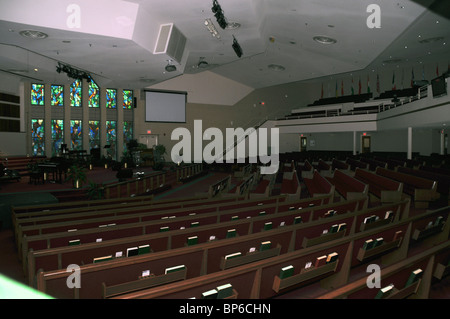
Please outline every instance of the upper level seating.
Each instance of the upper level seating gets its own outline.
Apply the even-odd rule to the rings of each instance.
[[[393,202],[398,201],[401,199],[403,184],[397,181],[387,178],[359,168],[356,168],[355,175],[354,177],[359,180],[368,185],[369,189],[369,192],[376,196],[383,202]]]
[[[349,199],[360,198],[368,195],[368,186],[360,181],[348,175],[337,169],[335,169],[333,177],[326,177],[335,187],[336,191],[340,193],[344,198]]]
[[[379,167],[376,170],[376,174],[398,181],[403,183],[403,192],[413,197],[415,204],[417,208],[428,208],[430,202],[436,200],[438,197],[437,189],[437,185],[436,181],[427,179],[420,177],[391,170]]]
[[[386,91],[380,94],[379,96],[374,98],[375,99],[385,99],[392,98],[390,99],[397,97],[397,98],[406,97],[412,97],[417,95],[418,93],[418,87],[414,87],[412,88],[408,88],[400,90],[392,90]]]
[[[359,103],[364,102],[372,98],[373,94],[371,93],[364,93],[366,94],[353,95],[349,95],[337,97],[323,98],[315,101],[311,104],[309,106],[325,105],[332,104],[348,103],[350,102]]]

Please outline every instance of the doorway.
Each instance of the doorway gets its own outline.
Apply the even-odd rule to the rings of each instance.
[[[154,145],[155,146],[158,145],[158,135],[154,134],[149,134],[147,135],[141,135],[139,136],[139,140],[138,142],[147,146],[148,149],[152,149]]]
[[[301,136],[300,139],[300,151],[302,152],[306,152],[307,150],[307,137]]]
[[[370,153],[371,151],[371,137],[369,136],[362,136],[362,144],[361,151],[363,154],[366,153]]]

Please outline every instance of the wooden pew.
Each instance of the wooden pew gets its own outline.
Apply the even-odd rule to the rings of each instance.
[[[255,173],[248,175],[249,174],[244,175],[247,176],[244,178],[236,185],[227,192],[222,192],[222,197],[239,196],[243,196],[247,198],[250,190],[254,185],[256,180],[256,171]]]
[[[436,181],[425,179],[420,177],[398,172],[378,167],[376,170],[376,174],[382,176],[398,181],[403,183],[403,192],[413,197],[415,207],[420,208],[428,208],[430,202],[436,200],[438,197],[437,189],[437,185]]]
[[[208,194],[209,198],[213,198],[219,196],[220,196],[220,194],[228,191],[230,187],[231,179],[231,175],[228,176],[213,184],[209,186]]]
[[[403,183],[393,180],[359,168],[356,168],[355,174],[355,178],[368,185],[370,193],[374,195],[383,202],[395,202],[400,200],[403,192]]]
[[[433,180],[437,182],[437,192],[442,195],[446,196],[450,195],[450,176],[444,175],[446,174],[441,174],[427,170],[420,169],[414,169],[406,167],[397,167],[396,171],[407,174],[412,175],[418,176],[423,178]]]
[[[355,260],[357,265],[366,264],[370,261],[358,261],[359,243],[369,237],[385,236],[386,242],[377,253],[381,256],[382,263],[388,267],[404,261],[408,256],[409,241],[411,221],[421,217],[416,215],[415,217],[390,225],[381,230],[376,230],[355,234],[316,246],[290,252],[282,255],[269,258],[252,263],[194,278],[189,278],[183,281],[121,295],[116,298],[123,299],[147,299],[158,298],[167,299],[180,298],[184,299],[194,297],[200,299],[201,293],[222,284],[229,283],[235,288],[235,294],[238,299],[267,299],[294,288],[314,282],[320,281],[321,287],[331,291],[330,295],[337,291],[337,287],[347,287],[352,284],[349,281],[349,274]],[[314,262],[317,257],[330,254],[337,251],[338,257],[336,263],[319,267],[304,268],[306,263]],[[294,275],[284,279],[279,278],[281,268],[289,265],[294,265]],[[393,240],[391,235],[402,230],[402,236],[397,240]],[[440,252],[449,249],[448,241],[438,248]],[[366,277],[359,281],[364,281],[366,287]],[[241,284],[244,280],[246,285]]]
[[[388,164],[386,162],[364,157],[361,157],[360,160],[361,162],[369,164],[368,165],[368,169],[371,171],[375,171],[377,167],[379,167],[388,168]]]
[[[80,239],[82,243],[91,242],[95,242],[97,238],[103,238],[103,240],[118,238],[125,236],[135,236],[145,234],[155,229],[148,229],[150,224],[163,221],[161,218],[173,216],[178,217],[187,216],[191,213],[195,213],[197,217],[205,213],[230,211],[236,209],[255,208],[259,209],[266,204],[275,204],[281,201],[284,201],[284,197],[279,196],[267,199],[250,200],[237,203],[233,201],[219,205],[217,201],[212,205],[207,205],[178,208],[174,210],[163,210],[159,207],[154,211],[147,214],[140,214],[133,216],[128,215],[129,211],[125,208],[120,210],[120,212],[127,214],[125,222],[122,226],[119,222],[114,223],[114,219],[110,220],[101,220],[100,225],[117,224],[112,227],[98,227],[77,230],[68,232],[67,229],[76,229],[76,225],[72,224],[66,225],[62,225],[64,230],[60,232],[37,235],[24,236],[19,247],[21,256],[25,257],[29,249],[37,250],[53,247],[66,246],[70,240]],[[141,208],[145,211],[145,207]],[[49,227],[53,227],[52,223]]]
[[[197,261],[198,266],[196,272],[203,268],[202,272],[210,273],[220,271],[221,259],[226,255],[238,251],[248,251],[253,247],[258,247],[261,242],[265,240],[271,240],[274,248],[281,245],[280,256],[287,253],[292,250],[296,242],[301,239],[293,237],[293,230],[298,235],[301,228],[318,227],[323,227],[333,221],[331,220],[318,220],[314,222],[302,224],[296,224],[258,233],[223,240],[219,240],[187,247],[183,247],[182,250],[177,249],[170,252],[179,265],[180,260],[174,255],[184,253],[188,250],[193,253],[194,250],[202,248],[202,253],[198,252],[197,256],[202,256],[202,261]],[[128,260],[122,259],[104,263],[81,266],[81,271],[85,274],[92,271],[97,273],[97,275],[87,276],[81,280],[87,280],[90,282],[82,282],[81,286],[84,291],[78,291],[80,298],[84,298],[91,293],[87,291],[98,290],[94,286],[99,286],[101,278],[111,278],[106,273],[99,275],[99,271],[111,272],[118,274],[122,272],[129,272],[122,267],[135,267],[142,269],[138,264],[144,262],[148,263],[152,260],[160,260],[160,255],[168,256],[166,251],[164,252],[132,257]],[[62,285],[56,282],[65,282],[66,278],[69,274],[59,271],[51,271],[49,272],[39,273],[37,282],[39,290],[52,287],[50,294],[58,293],[52,289],[58,286],[58,290],[63,289]],[[109,285],[118,284],[121,279],[115,277],[110,279]],[[335,218],[335,223],[339,220],[348,220],[349,216],[342,215]],[[196,257],[192,254],[188,261],[191,263]],[[57,292],[65,295],[69,289],[65,288],[65,292]],[[254,263],[255,258],[247,258]],[[365,214],[370,214],[370,210],[368,210]],[[191,278],[188,272],[187,278]],[[155,268],[149,265],[150,269]],[[190,264],[186,268],[190,269]],[[116,269],[120,267],[120,272]]]
[[[314,197],[316,196],[320,196],[324,194],[331,194],[331,200],[332,202],[334,198],[335,186],[333,185],[324,177],[316,170],[315,170],[313,174],[312,178],[304,178],[304,182],[310,195],[310,196]]]
[[[250,190],[249,197],[251,199],[266,198],[270,196],[272,191],[274,182],[275,182],[276,174],[271,174],[273,175],[264,175],[257,183],[255,188]]]
[[[35,235],[43,233],[41,229],[48,227],[56,227],[57,223],[65,223],[65,225],[71,225],[83,220],[90,223],[92,219],[98,219],[98,225],[113,223],[114,221],[107,222],[107,218],[119,218],[118,216],[128,217],[124,215],[141,214],[145,214],[158,211],[169,211],[174,209],[189,208],[211,205],[211,208],[220,204],[227,208],[227,204],[233,205],[233,202],[243,200],[245,197],[237,197],[232,199],[196,200],[191,201],[189,198],[185,201],[181,199],[175,203],[173,201],[161,200],[163,201],[134,202],[128,203],[128,201],[123,202],[119,205],[105,205],[95,206],[91,208],[87,207],[78,213],[77,210],[63,210],[60,215],[58,211],[49,212],[49,216],[45,215],[36,217],[22,218],[15,221],[16,229],[15,227],[16,242],[20,252],[22,244],[21,242],[24,234]],[[77,228],[76,226],[68,226],[65,230]],[[99,218],[106,218],[103,222]],[[252,203],[241,203],[247,205]]]
[[[331,184],[335,185],[335,190],[345,198],[348,199],[360,198],[368,195],[368,185],[363,183],[360,181],[350,176],[338,169],[335,169],[333,177],[327,177]]]
[[[311,178],[313,174],[314,170],[314,168],[312,164],[307,160],[305,160],[303,165],[298,165],[298,168],[301,174],[302,179],[305,178]]]
[[[253,232],[258,232],[264,230],[265,222],[271,221],[274,229],[283,225],[294,224],[296,216],[301,216],[304,222],[317,219],[316,214],[320,213],[323,209],[327,210],[332,207],[342,212],[355,211],[365,206],[358,201],[322,206],[323,198],[315,199],[302,200],[295,203],[277,203],[239,209],[216,214],[217,223],[208,225],[201,224],[193,230],[188,226],[192,223],[199,220],[196,215],[182,218],[178,221],[184,226],[186,230],[179,230],[180,224],[173,228],[168,232],[155,232],[137,236],[126,236],[121,232],[122,237],[98,242],[84,242],[80,245],[74,246],[63,246],[39,250],[33,250],[28,253],[28,270],[29,280],[32,281],[38,269],[60,269],[73,263],[82,264],[88,262],[97,256],[113,254],[118,251],[125,251],[129,247],[152,243],[152,250],[157,251],[176,248],[184,246],[187,232],[199,234],[205,230],[219,238],[225,238],[228,230],[234,228],[241,236]],[[205,242],[209,239],[208,233],[199,239]],[[81,238],[83,237],[74,235],[73,238]],[[319,206],[310,207],[311,203]],[[298,210],[302,206],[305,210]],[[169,222],[163,225],[170,225]]]
[[[346,163],[336,159],[337,158],[333,158],[332,163],[332,170],[335,171],[336,169],[343,170],[350,170],[350,165]]]
[[[281,188],[281,193],[282,195],[286,195],[288,200],[296,200],[300,198],[301,191],[301,187],[300,183],[298,179],[297,173],[295,170],[291,172],[286,172],[283,174],[283,178]]]
[[[380,287],[385,287],[393,283],[394,287],[393,292],[386,297],[389,299],[410,298],[419,299],[428,299],[432,281],[439,277],[442,272],[438,269],[446,269],[442,262],[444,259],[446,264],[450,256],[450,242],[447,241],[389,266],[381,270],[381,282]],[[318,297],[318,299],[374,299],[378,293],[380,289],[368,287],[366,277],[360,279],[328,292]],[[409,286],[405,286],[412,271],[422,268],[423,274],[421,279]]]
[[[350,167],[350,170],[355,171],[356,168],[368,169],[368,163],[365,163],[360,161],[353,158],[348,158],[347,157],[346,162]]]

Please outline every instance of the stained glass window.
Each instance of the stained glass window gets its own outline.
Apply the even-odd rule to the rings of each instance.
[[[71,142],[71,149],[74,150],[82,150],[83,148],[82,141],[83,137],[82,132],[82,121],[80,120],[71,120],[70,122]]]
[[[91,108],[98,108],[100,105],[99,101],[100,99],[100,91],[98,86],[92,79],[89,83],[89,95],[88,106]]]
[[[126,152],[127,150],[127,144],[133,137],[133,122],[129,121],[124,121],[123,124],[123,151]]]
[[[113,89],[106,89],[106,107],[108,108],[115,109],[117,104],[117,90]]]
[[[99,148],[100,148],[100,128],[99,121],[89,121],[89,133],[90,149]]]
[[[132,109],[133,105],[133,91],[131,90],[123,90],[123,108],[126,109]]]
[[[31,87],[31,105],[44,105],[44,87],[46,87],[42,84],[32,84]]]
[[[62,120],[53,120],[51,121],[52,131],[52,156],[56,156],[59,153],[61,144],[65,143],[64,142],[64,121]]]
[[[71,84],[70,89],[70,105],[73,107],[81,107],[82,105],[82,81],[78,79]]]
[[[45,134],[44,125],[44,120],[42,119],[32,119],[31,122],[31,138],[32,152],[33,156],[42,156],[46,154],[44,152],[45,148],[45,143],[44,132]]]
[[[107,145],[110,145],[110,148],[107,149],[107,153],[108,157],[110,157],[115,160],[116,158],[116,142],[117,140],[116,121],[106,121],[106,141]]]
[[[54,106],[63,106],[64,104],[64,87],[60,85],[52,85],[51,88],[51,105]]]

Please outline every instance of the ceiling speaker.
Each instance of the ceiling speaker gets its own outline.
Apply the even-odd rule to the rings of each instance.
[[[166,54],[172,59],[177,62],[181,64],[182,59],[186,44],[186,37],[177,29],[173,23],[161,25],[158,36],[154,51],[154,54]]]

